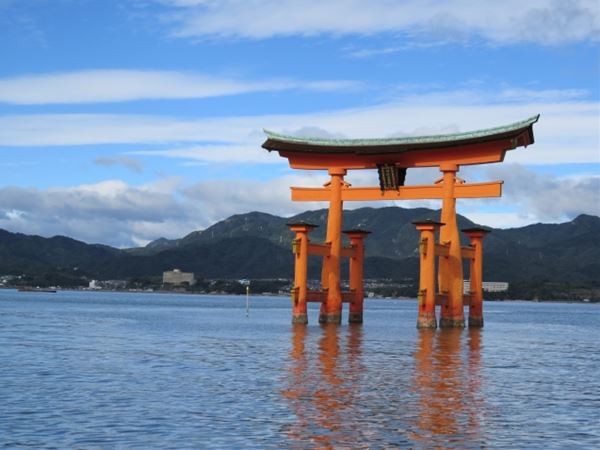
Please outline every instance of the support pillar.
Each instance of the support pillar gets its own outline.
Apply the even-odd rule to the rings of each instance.
[[[330,203],[328,216],[326,242],[330,244],[330,254],[324,258],[322,277],[322,287],[327,290],[326,301],[321,306],[319,320],[320,323],[341,323],[342,307],[342,297],[340,285],[340,264],[342,245],[342,235],[341,237],[343,204],[342,201],[342,188],[344,183],[343,178],[346,173],[346,169],[334,168],[328,170],[331,177],[329,184],[330,192]]]
[[[460,328],[464,327],[463,297],[463,274],[461,248],[456,218],[456,208],[455,185],[457,181],[456,174],[459,167],[455,164],[443,164],[439,166],[443,174],[442,184],[443,190],[443,202],[440,222],[444,223],[440,230],[440,240],[442,244],[449,243],[449,256],[440,258],[439,269],[439,280],[440,290],[447,295],[447,300],[441,310],[440,327],[445,328],[456,327]]]
[[[420,271],[418,301],[418,311],[417,328],[424,328],[435,329],[437,325],[435,313],[436,286],[435,279],[435,234],[444,223],[427,220],[414,222],[413,223],[420,232]]]
[[[349,312],[348,323],[363,323],[364,284],[363,277],[364,253],[364,239],[370,232],[362,230],[348,230],[343,232],[349,237],[351,246],[354,250],[354,254],[349,259],[349,288],[354,294],[354,299],[349,306]]]
[[[482,274],[483,244],[483,240],[489,230],[482,228],[470,228],[461,230],[470,238],[470,244],[474,250],[474,255],[470,262],[470,301],[468,323],[470,327],[479,328],[483,327],[484,322],[483,317],[483,295],[482,282],[483,278]]]
[[[294,286],[291,292],[293,309],[292,320],[292,324],[308,324],[307,312],[308,276],[308,246],[309,242],[308,233],[318,226],[305,223],[292,223],[288,225],[291,230],[297,234],[293,242],[293,251],[295,255],[295,265]]]

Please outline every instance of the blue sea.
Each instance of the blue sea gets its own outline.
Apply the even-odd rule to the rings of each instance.
[[[529,449],[600,448],[600,304],[485,302],[485,329],[421,331],[416,329],[416,300],[366,300],[364,325],[319,326],[317,305],[311,305],[309,326],[292,326],[290,300],[282,297],[251,297],[248,318],[245,297],[91,292],[25,293],[0,289],[0,448],[115,449],[275,449],[508,448]]]

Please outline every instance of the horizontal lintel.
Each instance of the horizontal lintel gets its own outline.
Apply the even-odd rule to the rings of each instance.
[[[341,257],[345,257],[352,258],[356,256],[356,248],[351,246],[349,247],[342,247],[341,252]]]
[[[435,252],[434,252],[436,256],[441,256],[445,257],[449,256],[449,245],[447,244],[442,244],[436,243],[435,246]]]
[[[329,256],[331,247],[330,244],[321,244],[309,243],[308,246],[308,255],[325,256]]]
[[[315,291],[309,290],[307,293],[307,297],[306,301],[309,302],[325,302],[327,297],[327,292],[323,291]]]
[[[317,302],[322,303],[327,301],[327,291],[319,290],[316,291],[310,290],[307,293],[307,297],[306,302]],[[349,292],[341,292],[342,300],[343,303],[353,303],[356,299],[356,294],[353,290]]]
[[[461,247],[461,258],[466,259],[474,259],[475,257],[475,250],[474,248],[469,246],[470,247]]]
[[[430,199],[442,199],[444,194],[443,185],[404,186],[397,189],[399,190],[389,190],[383,191],[378,187],[344,187],[342,190],[342,201],[405,200]],[[493,181],[491,182],[456,184],[454,187],[454,198],[477,198],[500,197],[502,192],[502,181]],[[330,201],[331,190],[327,187],[317,188],[292,187],[292,201]]]
[[[308,254],[314,256],[320,256],[325,257],[330,255],[331,248],[331,244],[327,243],[320,244],[312,243],[308,243]],[[345,257],[351,258],[356,256],[356,248],[352,246],[343,247],[342,246],[340,256]]]
[[[442,305],[442,306],[446,305],[448,301],[448,297],[447,294],[440,293],[435,295],[435,305]]]

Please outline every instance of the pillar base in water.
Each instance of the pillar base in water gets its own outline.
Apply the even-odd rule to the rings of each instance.
[[[319,323],[324,324],[332,323],[333,324],[340,324],[341,322],[341,313],[334,313],[330,314],[320,314],[319,319]]]
[[[308,323],[308,319],[307,314],[296,314],[298,315],[293,315],[292,320],[292,324],[306,324]]]
[[[477,328],[481,328],[484,326],[484,322],[483,317],[479,316],[480,317],[473,317],[469,316],[468,321],[469,328],[470,327]]]
[[[422,329],[436,329],[437,327],[436,319],[435,315],[423,315],[418,317],[417,324],[417,328]]]
[[[349,313],[348,322],[349,323],[363,323],[363,313]]]
[[[444,317],[440,318],[440,320],[439,324],[440,328],[465,328],[465,324],[464,317]]]

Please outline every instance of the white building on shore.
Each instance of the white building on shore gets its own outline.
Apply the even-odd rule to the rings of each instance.
[[[482,287],[483,291],[490,292],[504,292],[508,290],[509,286],[509,282],[499,282],[495,281],[487,282],[482,282]],[[470,280],[464,280],[464,293],[470,293]]]
[[[180,285],[186,283],[191,286],[195,284],[196,281],[193,273],[182,272],[180,269],[174,269],[171,271],[167,271],[163,272],[163,284]]]

